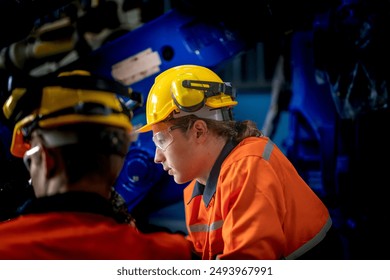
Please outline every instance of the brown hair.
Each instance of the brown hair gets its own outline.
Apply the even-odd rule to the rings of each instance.
[[[192,114],[190,115],[178,118],[170,118],[165,121],[175,125],[183,127],[183,130],[190,129],[196,120],[203,120],[207,125],[210,130],[217,135],[222,137],[226,139],[230,139],[238,143],[239,142],[248,137],[256,137],[263,136],[262,132],[258,128],[255,122],[250,120],[238,121],[233,120],[223,121],[219,121],[210,119],[200,118]]]

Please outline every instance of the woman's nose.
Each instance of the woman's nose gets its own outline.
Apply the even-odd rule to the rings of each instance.
[[[157,163],[162,163],[163,161],[163,154],[161,150],[157,147],[156,147],[155,151],[154,162]]]

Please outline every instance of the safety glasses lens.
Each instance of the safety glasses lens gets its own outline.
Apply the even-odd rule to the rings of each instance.
[[[153,141],[158,148],[164,151],[165,151],[168,146],[172,143],[173,139],[172,135],[166,130],[156,133],[153,137]]]

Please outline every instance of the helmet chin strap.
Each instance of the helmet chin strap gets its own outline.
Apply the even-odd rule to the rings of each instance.
[[[179,118],[184,116],[193,115],[194,115],[200,118],[210,119],[220,121],[228,121],[233,119],[232,117],[231,108],[226,107],[220,108],[211,108],[207,106],[204,106],[199,110],[195,112],[188,112],[180,111],[178,112],[174,111],[173,114],[173,118]]]

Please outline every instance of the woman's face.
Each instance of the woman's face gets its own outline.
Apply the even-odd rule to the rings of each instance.
[[[181,184],[186,183],[201,176],[202,170],[202,162],[200,162],[199,145],[196,132],[192,127],[187,131],[183,132],[180,128],[174,125],[166,123],[159,123],[152,126],[153,134],[153,139],[156,145],[155,156],[154,161],[163,165],[164,170],[168,172],[169,175],[173,176],[176,183]]]

